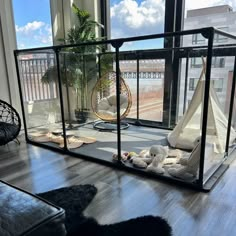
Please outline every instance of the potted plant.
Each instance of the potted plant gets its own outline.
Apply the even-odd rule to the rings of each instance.
[[[88,82],[93,78],[96,71],[96,57],[95,53],[98,48],[94,45],[83,45],[79,47],[74,47],[68,48],[63,51],[61,60],[60,69],[60,74],[62,83],[67,89],[72,87],[75,92],[76,96],[75,117],[79,123],[83,123],[87,120],[89,108],[87,103],[88,93]],[[76,15],[78,21],[76,26],[68,30],[67,37],[64,39],[60,39],[58,40],[66,44],[77,44],[94,41],[98,39],[95,34],[95,27],[104,27],[97,22],[90,19],[91,17],[88,11],[79,9],[74,3],[71,8]],[[57,70],[56,66],[52,66],[46,71],[42,78],[42,82],[48,83],[52,81],[56,82],[57,74]]]

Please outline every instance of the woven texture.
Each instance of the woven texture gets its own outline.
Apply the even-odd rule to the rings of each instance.
[[[1,100],[0,101],[0,145],[4,145],[13,140],[17,137],[20,131],[21,126],[21,122],[20,117],[17,111],[9,104]]]
[[[114,72],[109,72],[100,78],[95,85],[92,92],[92,109],[95,115],[102,120],[110,122],[116,122],[117,118],[117,114],[116,108],[117,110],[116,97],[116,87],[117,83],[116,78],[116,73]],[[129,114],[132,104],[132,99],[131,92],[128,86],[125,81],[121,76],[119,79],[120,104],[121,106],[120,109],[120,119],[124,119]],[[102,109],[100,108],[105,106],[103,105],[107,105],[106,109]],[[126,101],[122,105],[122,99]],[[111,102],[111,99],[113,99],[116,101]],[[101,105],[101,103],[103,103],[106,102],[106,104]],[[105,100],[107,99],[108,101]]]

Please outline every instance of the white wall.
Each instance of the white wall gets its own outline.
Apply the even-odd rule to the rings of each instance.
[[[0,99],[3,100],[4,100],[9,103],[10,101],[10,96],[8,83],[8,79],[7,75],[6,66],[5,54],[3,40],[2,30],[1,21],[0,22],[0,70],[1,74],[0,75],[0,84],[1,82],[0,91]]]
[[[15,62],[14,57],[13,50],[16,49],[16,38],[15,31],[13,14],[12,5],[12,0],[4,1],[6,0],[0,0],[0,74],[0,98],[12,104],[20,114],[21,111],[19,94],[18,87],[16,72]]]

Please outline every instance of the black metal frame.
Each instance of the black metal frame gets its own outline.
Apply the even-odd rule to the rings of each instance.
[[[232,39],[236,40],[236,36],[217,30],[212,27],[208,27],[206,28],[198,29],[150,35],[143,36],[101,41],[70,45],[60,45],[56,46],[33,49],[15,50],[14,53],[17,71],[23,117],[23,120],[25,128],[25,137],[27,142],[43,147],[69,154],[71,152],[67,149],[65,120],[64,113],[62,87],[60,73],[59,52],[66,48],[77,47],[87,45],[94,45],[111,44],[115,49],[116,77],[117,113],[117,141],[118,161],[114,163],[109,162],[92,157],[73,153],[73,155],[77,156],[111,166],[135,172],[144,175],[154,177],[194,188],[200,190],[209,190],[214,185],[216,181],[204,180],[204,168],[205,148],[207,128],[208,104],[209,98],[210,80],[212,56],[217,54],[224,49],[220,46],[213,50],[213,46],[214,32],[228,37]],[[176,37],[180,39],[182,36],[194,34],[201,33],[204,37],[208,39],[208,46],[192,47],[176,47],[170,48],[171,52],[171,60],[170,71],[167,73],[173,73],[173,69],[172,64],[178,65],[178,63],[174,63],[174,57],[177,62],[181,58],[187,58],[190,56],[197,56],[196,51],[189,49],[197,49],[205,55],[207,56],[206,69],[206,76],[202,123],[201,151],[199,171],[199,178],[194,182],[188,182],[178,179],[154,174],[150,173],[124,165],[121,159],[121,149],[120,104],[119,102],[120,98],[119,88],[120,82],[119,70],[120,48],[125,42],[129,42],[152,39]],[[24,111],[24,105],[22,93],[18,63],[18,56],[25,53],[46,51],[51,50],[55,52],[56,57],[59,88],[59,93],[61,108],[61,113],[64,142],[64,148],[60,150],[59,149],[35,142],[28,138],[26,119]],[[227,135],[227,144],[229,143],[230,131],[233,108],[233,103],[235,91],[235,77],[236,63],[235,61],[229,112],[229,116]],[[170,113],[173,115],[177,111],[176,106],[172,110],[170,101],[175,99],[172,94],[172,99],[168,100],[169,117],[167,117],[168,123],[159,127],[170,129],[175,121],[170,119]],[[221,162],[216,171],[219,170],[223,172],[228,167]],[[231,48],[229,48],[230,55],[236,56],[235,47],[233,53]],[[177,88],[178,80],[175,86],[174,94],[177,95]],[[165,53],[167,49],[159,49],[158,51]],[[226,147],[226,156],[228,152],[228,147]],[[169,87],[169,93],[173,92]],[[142,122],[138,124],[142,126]],[[172,80],[173,76],[169,79]]]
[[[108,29],[108,25],[107,18],[108,17],[107,10],[107,0],[100,0],[100,6],[101,12],[100,10],[101,18],[101,23],[103,26],[103,28],[101,28],[101,37],[107,37],[108,33],[109,31],[110,33],[110,29]]]

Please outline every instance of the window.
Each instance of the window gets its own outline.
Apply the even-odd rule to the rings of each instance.
[[[223,90],[223,78],[216,78],[218,79],[213,79],[213,85],[216,92],[222,92]]]
[[[161,1],[137,0],[124,1],[112,0],[108,0],[108,6],[110,6],[110,10],[111,14],[109,14],[110,18],[108,21],[110,24],[110,30],[111,28],[110,36],[112,39],[117,38],[122,38],[135,36],[140,35],[146,35],[160,33],[164,32],[165,12],[165,0]],[[142,41],[142,43],[134,41],[132,44],[124,43],[120,49],[120,50],[124,51],[136,49],[150,49],[150,45],[158,45],[159,48],[163,48],[164,44],[164,40],[160,39],[156,39],[154,40]],[[139,19],[141,19],[137,25],[137,15]],[[107,2],[106,0],[101,2]]]
[[[206,40],[201,34],[195,34],[193,35],[192,36],[192,44],[194,45],[199,44],[203,44],[207,41]],[[214,36],[214,43],[220,43],[227,42],[227,37],[224,36],[216,33]],[[228,32],[226,31],[228,31],[228,27],[220,27],[216,29],[218,29],[224,31]]]
[[[205,42],[205,38],[200,34],[194,34],[192,37],[192,44],[204,44]]]
[[[190,78],[189,81],[189,91],[194,91],[196,87],[198,80],[198,78]]]
[[[225,58],[223,57],[212,57],[212,67],[215,68],[224,68],[225,66]],[[197,58],[191,58],[191,68],[201,68],[202,66],[202,59],[199,57],[195,57]]]
[[[222,92],[223,90],[223,78],[211,78],[212,84],[216,92]],[[189,91],[194,91],[196,88],[198,82],[198,78],[189,78]]]
[[[202,66],[202,61],[201,57],[197,57],[195,58],[191,58],[191,68],[201,68]]]
[[[224,36],[219,34],[215,34],[214,37],[214,42],[216,43],[220,43],[227,42],[227,40],[228,38]],[[228,31],[228,27],[218,27],[217,29],[227,32]]]
[[[15,22],[15,27],[17,43],[17,47],[20,49],[26,48],[41,47],[50,46],[53,44],[52,39],[52,28],[50,6],[50,0],[39,1],[35,1],[23,0],[19,1],[17,0],[12,1],[13,6],[13,10]]]
[[[225,66],[225,58],[221,57],[212,57],[212,67],[217,68],[224,68]]]

